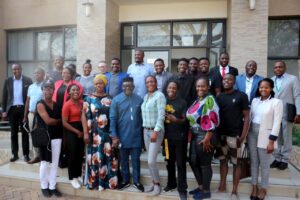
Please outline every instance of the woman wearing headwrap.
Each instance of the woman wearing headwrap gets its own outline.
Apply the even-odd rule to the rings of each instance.
[[[87,189],[97,189],[101,191],[107,188],[113,189],[117,186],[118,180],[117,176],[118,168],[118,161],[116,157],[115,152],[112,147],[112,142],[111,137],[109,133],[109,110],[111,102],[112,97],[105,93],[105,88],[108,82],[107,78],[104,74],[100,74],[95,77],[93,81],[95,89],[94,93],[85,97],[84,102],[82,114],[82,121],[84,133],[84,142],[88,145],[87,150],[87,156],[86,160],[87,164]]]

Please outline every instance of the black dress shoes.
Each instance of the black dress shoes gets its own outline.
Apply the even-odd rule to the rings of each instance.
[[[284,170],[288,168],[288,163],[280,162],[279,166],[277,168],[280,170]]]
[[[11,159],[10,157],[10,162],[14,162],[19,159],[17,155],[12,155]]]
[[[278,166],[279,166],[281,162],[279,162],[276,160],[275,160],[271,163],[270,168],[278,168]]]
[[[28,155],[24,155],[24,161],[26,162],[30,161],[30,159]]]

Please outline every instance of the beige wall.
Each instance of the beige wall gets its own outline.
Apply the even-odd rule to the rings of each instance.
[[[269,16],[300,16],[300,1],[298,0],[269,0]]]
[[[0,1],[0,75],[1,73],[0,80],[0,86],[1,90],[0,91],[2,91],[4,79],[5,79],[7,71],[6,64],[6,35],[4,30],[3,29],[3,1]],[[0,96],[2,96],[2,92],[0,92]],[[0,101],[2,101],[1,98]]]
[[[182,3],[164,3],[148,4],[126,5],[120,5],[119,10],[119,22],[140,21],[146,21],[183,19],[190,19],[213,18],[227,18],[227,0],[202,0],[195,2],[186,2],[182,1]]]
[[[105,60],[107,61],[108,65],[109,66],[110,66],[109,62],[110,64],[111,59],[115,57],[120,58],[120,33],[119,12],[119,6],[111,0],[107,0],[106,3],[106,24],[105,41],[106,39],[105,46]],[[111,71],[110,67],[108,67],[109,71]]]
[[[258,67],[257,72],[259,75],[266,76],[267,74],[267,54],[268,32],[268,0],[262,0],[256,1],[256,9],[252,11],[249,10],[249,6],[248,1],[234,0],[229,0],[228,18],[228,22],[227,26],[228,36],[227,49],[231,57],[230,64],[238,68],[240,74],[245,72],[244,68],[247,61],[252,60],[256,60]]]
[[[1,0],[5,9],[3,11],[3,25],[4,29],[16,29],[20,28],[41,27],[53,26],[68,25],[72,25],[76,24],[77,18],[77,0]]]
[[[88,57],[92,62],[93,69],[92,73],[98,72],[97,65],[98,67],[98,62],[105,59],[105,36],[106,4],[106,0],[101,0],[93,1],[94,5],[92,6],[90,18],[85,16],[85,7],[81,4],[87,0],[78,0],[77,5],[78,12],[77,17],[77,69],[78,73],[82,73],[82,65]]]

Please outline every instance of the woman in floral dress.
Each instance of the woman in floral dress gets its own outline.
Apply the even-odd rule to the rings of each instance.
[[[118,168],[118,161],[116,157],[115,153],[112,147],[112,141],[109,132],[109,110],[111,101],[111,97],[105,93],[105,87],[108,81],[106,75],[98,74],[94,79],[95,92],[92,94],[85,97],[84,102],[82,114],[82,120],[84,131],[84,140],[87,145],[87,155],[86,159],[87,165],[86,173],[87,179],[87,189],[97,189],[101,191],[107,188],[113,189],[117,186],[118,180],[117,176]]]
[[[212,176],[212,171],[211,162],[213,155],[214,149],[217,143],[217,134],[215,129],[219,126],[219,108],[213,96],[209,94],[209,80],[206,77],[200,78],[196,81],[196,89],[198,97],[196,101],[191,105],[186,114],[189,121],[192,134],[192,137],[190,145],[190,164],[196,179],[199,186],[194,190],[190,191],[189,194],[193,194],[195,199],[202,199],[211,197],[210,189],[210,185]]]

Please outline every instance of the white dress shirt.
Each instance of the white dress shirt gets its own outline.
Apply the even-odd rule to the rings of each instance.
[[[269,96],[269,98],[263,101],[262,102],[260,97],[260,99],[256,109],[255,112],[254,116],[252,120],[253,123],[260,124],[261,120],[261,117],[264,111],[265,106],[268,102],[270,100],[271,96]]]
[[[245,93],[247,94],[249,102],[250,102],[251,92],[253,82],[254,78],[253,77],[255,76],[253,76],[249,79],[246,75],[246,84]]]
[[[228,64],[225,68],[225,74],[228,74],[229,72],[229,68]],[[220,65],[219,70],[222,77],[223,70],[223,67]]]
[[[17,80],[14,75],[13,80],[13,106],[20,105],[24,105],[22,91],[22,77],[21,75],[20,80]]]

